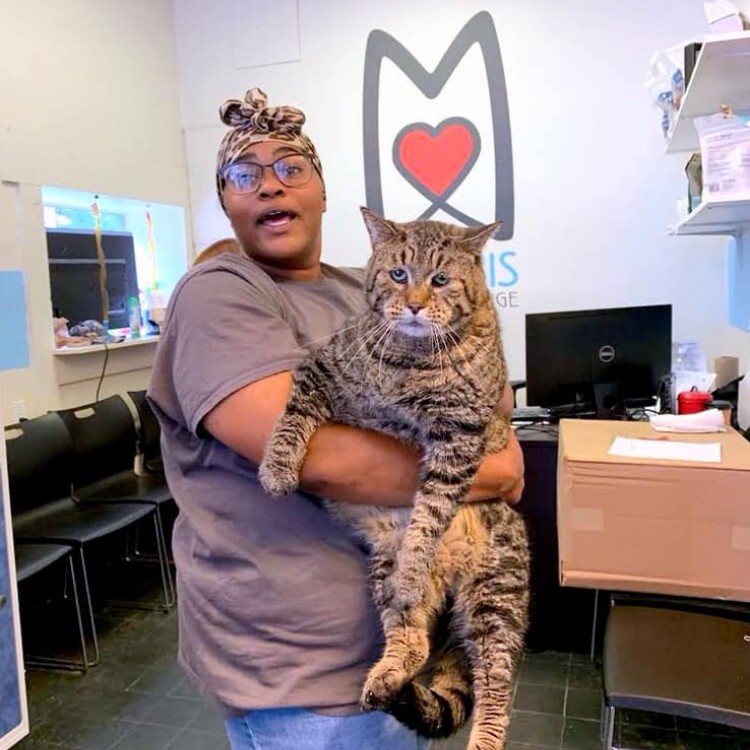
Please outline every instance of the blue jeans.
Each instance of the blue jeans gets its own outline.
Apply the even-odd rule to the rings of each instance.
[[[232,750],[428,750],[429,741],[418,736],[387,714],[380,712],[359,713],[343,716],[330,716],[303,709],[282,708],[278,709],[254,710],[226,720],[226,729]]]

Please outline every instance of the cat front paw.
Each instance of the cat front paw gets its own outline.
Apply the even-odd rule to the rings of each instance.
[[[276,496],[280,496],[289,494],[298,488],[299,478],[297,474],[289,467],[287,463],[278,461],[271,458],[267,460],[264,459],[259,468],[259,479],[264,489],[270,494]]]
[[[399,692],[408,679],[408,675],[402,670],[380,664],[376,664],[372,669],[364,685],[360,700],[360,706],[364,711],[386,710]]]

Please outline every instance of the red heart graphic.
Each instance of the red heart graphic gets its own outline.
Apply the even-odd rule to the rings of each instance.
[[[478,145],[475,141],[475,135],[466,125],[453,122],[441,125],[434,129],[422,124],[416,124],[401,132],[396,148],[398,158],[403,166],[414,179],[429,190],[433,195],[440,196],[452,185],[472,157]]]

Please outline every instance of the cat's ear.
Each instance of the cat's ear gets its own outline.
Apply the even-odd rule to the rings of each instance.
[[[365,223],[373,245],[377,245],[394,239],[399,236],[399,232],[394,223],[387,220],[372,211],[366,207],[360,207]]]
[[[474,227],[468,227],[463,230],[463,245],[470,251],[477,255],[481,254],[485,246],[494,233],[502,226],[502,222],[498,221],[491,224]]]

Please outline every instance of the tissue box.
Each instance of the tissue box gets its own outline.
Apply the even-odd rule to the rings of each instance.
[[[696,463],[610,456],[608,452],[614,437],[649,438],[660,436],[645,422],[561,420],[559,433],[557,513],[560,581],[564,585],[602,589],[720,598],[750,602],[750,443],[733,430],[726,433],[669,435],[669,441],[721,443],[721,463]]]

